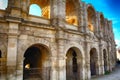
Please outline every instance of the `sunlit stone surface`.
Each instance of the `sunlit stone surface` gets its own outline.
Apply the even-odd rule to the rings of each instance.
[[[0,10],[0,80],[90,80],[92,76],[98,76],[103,75],[107,72],[112,72],[115,66],[116,58],[116,54],[115,44],[112,26],[112,22],[106,19],[101,12],[97,12],[92,5],[86,4],[78,0],[75,1],[71,0],[8,0],[8,7],[4,10]],[[31,4],[35,4],[40,7],[41,11],[40,16],[29,14]]]

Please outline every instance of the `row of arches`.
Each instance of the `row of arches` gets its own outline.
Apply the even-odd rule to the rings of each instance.
[[[65,19],[67,23],[77,26],[78,26],[78,21],[79,23],[78,19],[79,21],[78,17],[79,13],[78,15],[79,11],[80,10],[76,10],[78,9],[74,1],[70,0],[66,0],[66,5],[65,9],[66,15]],[[96,13],[97,14],[94,8],[92,7],[94,6],[88,5],[87,9],[87,13],[88,25],[88,29],[93,32],[95,32],[95,29],[97,29],[96,20],[97,22],[96,18],[97,19]],[[38,13],[40,14],[38,15],[44,18],[50,19],[50,5],[48,8],[48,6],[44,8],[47,8],[43,10],[46,10],[46,14],[42,9],[43,8],[40,8]],[[105,25],[104,21],[104,17],[102,13],[100,13],[100,23],[99,27],[101,28],[99,28],[102,32],[104,29]],[[34,15],[37,13],[33,13],[37,10],[34,11],[32,8],[32,7],[36,6],[36,8],[42,5],[32,4],[31,4],[29,9],[30,13],[30,14]],[[44,15],[41,14],[45,13],[44,14]],[[47,16],[44,16],[45,15]]]
[[[50,9],[51,11],[50,7],[51,3],[50,5],[50,0],[31,0],[29,1],[28,10],[29,14],[36,15],[34,16],[38,16],[48,19],[50,19]],[[72,0],[66,0],[66,10],[65,8],[66,14],[66,22],[70,24],[77,25],[78,25],[78,21],[77,17],[78,13],[77,15],[77,9],[76,11],[77,8],[75,2]],[[3,6],[4,8],[1,9],[6,9],[8,5],[8,0],[4,0],[0,1],[6,3],[5,7],[3,4],[2,8]]]
[[[36,44],[31,46],[25,51],[24,55],[24,59],[23,72],[23,80],[38,78],[42,80],[48,80],[50,79],[51,67],[50,53],[51,53],[49,49],[45,46],[40,44]],[[83,75],[82,71],[83,71],[84,60],[83,59],[83,55],[79,49],[80,48],[74,47],[72,47],[68,49],[66,53],[66,80],[80,80]],[[91,76],[99,74],[98,73],[98,56],[99,58],[96,48],[92,48],[90,51],[90,66]],[[107,54],[105,49],[103,50],[104,64],[104,69],[106,72],[107,68]]]
[[[50,6],[50,0],[45,0],[47,1],[42,0],[40,1],[36,0],[36,1],[31,0],[30,2],[29,13],[30,14],[42,17],[48,19],[50,19],[50,12],[51,14],[50,9],[51,11]],[[77,12],[76,8],[77,10],[77,7],[74,1],[72,0],[66,0],[66,6],[65,10],[66,14],[66,22],[70,24],[78,26],[76,25],[78,25],[78,21],[77,16],[78,18],[77,14],[78,16]]]
[[[90,5],[88,5],[87,10],[87,14],[88,24],[88,28],[90,31],[95,32],[95,29],[97,29],[96,21],[97,23],[96,18],[97,20],[97,14],[94,8]],[[105,26],[105,22],[104,17],[102,13],[101,12],[99,16],[100,18],[100,22],[99,29],[102,31],[104,31]]]
[[[78,26],[78,25],[79,20],[78,22],[79,18],[78,20],[79,10],[76,9],[80,9],[78,7],[79,4],[76,3],[72,0],[66,0],[66,4],[65,11],[66,15],[65,19],[67,23],[77,26]],[[95,29],[97,29],[96,20],[97,22],[96,18],[97,20],[97,15],[96,17],[97,14],[94,8],[92,7],[94,6],[88,5],[87,10],[87,15],[88,25],[88,29],[93,32],[95,32]],[[34,15],[34,13],[36,10],[35,11],[32,10],[32,6],[35,6],[36,5],[36,9],[38,6],[40,8],[39,11],[39,15],[44,18],[50,19],[50,3],[47,3],[49,5],[42,7],[41,6],[41,4],[37,5],[39,4],[33,4],[34,2],[31,4],[30,5],[29,11],[33,11],[34,12],[31,12],[29,13]],[[104,17],[102,13],[100,13],[100,23],[99,27],[101,27],[99,29],[103,31],[105,26],[104,19]],[[42,9],[45,7],[47,9]],[[49,0],[47,1],[49,2]],[[46,10],[46,14],[45,12]],[[44,16],[45,15],[47,16]]]
[[[50,15],[51,11],[50,13],[51,7],[50,0],[30,0],[28,7],[28,10],[29,14],[42,17],[48,19],[50,19]],[[79,12],[78,8],[79,10],[78,6],[79,4],[74,2],[73,0],[66,0],[65,5],[66,5],[65,10],[66,15],[65,19],[67,23],[77,26],[78,26],[79,19],[78,18]],[[94,8],[92,7],[94,6],[88,5],[87,10],[88,27],[89,30],[93,32],[94,32],[97,27],[96,24],[96,12]],[[103,30],[105,29],[103,29],[105,26],[104,22],[104,18],[103,14],[100,14],[100,29]],[[4,0],[1,2],[4,2],[8,3],[8,2],[7,0],[5,1]],[[7,4],[6,5],[7,7]]]

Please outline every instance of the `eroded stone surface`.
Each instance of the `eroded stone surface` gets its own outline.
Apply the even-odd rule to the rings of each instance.
[[[36,79],[44,78],[46,80],[46,79],[53,80],[73,80],[77,78],[81,80],[90,80],[91,76],[91,72],[92,72],[96,75],[102,75],[105,73],[105,69],[110,72],[114,69],[116,60],[116,56],[115,51],[116,53],[115,45],[114,36],[112,28],[112,22],[104,18],[103,14],[99,12],[95,11],[95,9],[90,5],[88,5],[78,0],[75,2],[71,1],[73,0],[50,0],[52,1],[46,0],[43,5],[39,0],[24,0],[12,1],[8,0],[8,6],[6,10],[0,10],[0,45],[1,55],[2,55],[0,59],[0,69],[1,79],[6,80],[23,80],[25,72],[24,70],[26,63],[25,64],[26,57],[25,52],[27,55],[27,50],[31,47],[35,47],[40,50],[41,55],[37,64],[33,63],[38,66],[36,67],[30,67],[31,69],[36,68],[42,68],[39,73],[41,77],[40,78],[36,77]],[[41,7],[43,11],[44,11],[42,16],[38,16],[30,15],[29,12],[30,5],[34,3]],[[33,58],[36,53],[34,50],[31,51]],[[103,53],[103,51],[105,51],[106,57],[106,64],[103,63],[105,63],[105,59]],[[69,6],[73,7],[75,7],[71,9]],[[35,59],[29,58],[33,61]],[[44,74],[40,74],[41,71]],[[67,1],[67,5],[65,6],[66,2]],[[69,22],[68,20],[67,18],[69,18]],[[70,79],[67,77],[71,77]],[[48,12],[45,11],[46,9]],[[30,78],[33,79],[34,77]],[[67,15],[64,14],[67,13]],[[44,75],[47,74],[47,76]],[[30,63],[33,64],[32,62]]]

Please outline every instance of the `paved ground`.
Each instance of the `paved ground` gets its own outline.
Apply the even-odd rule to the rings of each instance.
[[[97,77],[90,79],[93,80],[120,80],[120,65],[118,66],[117,66],[115,70],[111,73],[107,75]]]

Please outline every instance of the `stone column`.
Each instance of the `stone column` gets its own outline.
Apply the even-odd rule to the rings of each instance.
[[[108,53],[108,65],[107,63],[108,66],[107,67],[108,71],[111,71],[111,65],[110,56],[111,58],[110,53],[110,45],[108,41],[107,45]]]
[[[96,21],[95,28],[95,32],[94,30],[95,35],[98,35],[99,30],[98,29],[99,25],[98,27],[99,23],[99,14],[100,13],[96,12],[96,16],[95,21]]]
[[[97,12],[97,16],[98,26],[98,35],[100,38],[100,26],[101,28],[100,21],[100,14],[101,13]]]
[[[112,71],[113,62],[112,58],[112,54],[111,50],[112,52],[111,45],[110,43],[109,50],[109,56],[110,68],[111,73]]]
[[[66,64],[65,59],[64,46],[64,41],[65,40],[61,39],[63,35],[61,35],[61,32],[58,34],[62,36],[59,36],[58,43],[58,64],[59,62],[58,71],[58,76],[59,74],[58,79],[59,80],[66,80]]]
[[[57,9],[57,0],[50,0],[50,7],[51,5],[50,12],[50,16],[52,25],[55,26],[57,25],[57,14],[58,10]]]
[[[10,16],[19,17],[20,19],[21,15],[21,0],[11,0],[13,1],[9,0],[8,0],[8,4],[7,13],[8,11],[7,16]],[[17,13],[17,14],[16,15],[16,13]]]
[[[64,41],[65,38],[64,31],[63,31],[59,29],[56,34],[57,43],[57,47],[58,61],[58,80],[66,80],[66,74],[65,67],[66,69],[65,56],[64,45],[65,41],[64,43],[65,39]]]
[[[105,27],[106,25],[105,30],[105,35],[107,35],[107,18],[105,21]]]
[[[17,56],[17,40],[18,28],[18,24],[16,23],[9,23],[9,30],[8,39],[8,43],[7,56],[7,79],[10,80],[16,80],[16,70]]]
[[[81,8],[82,6],[81,13],[81,26],[80,31],[83,32],[88,33],[89,29],[88,31],[88,26],[87,13],[87,5],[85,3],[81,2]]]
[[[75,5],[77,5],[76,9],[78,13],[77,12],[78,20],[78,31],[83,32],[84,32],[83,23],[83,18],[84,14],[83,9],[83,2],[82,4],[81,0],[78,1],[78,0],[77,1]]]
[[[90,63],[90,54],[89,50],[90,46],[88,40],[87,36],[88,37],[87,35],[85,38],[84,45],[85,57],[85,67],[84,65],[85,69],[85,75],[83,79],[84,80],[85,77],[85,80],[90,80],[91,78]]]
[[[78,20],[79,22],[78,23],[79,27],[78,25],[78,29],[80,32],[84,32],[84,30],[83,20],[84,16],[84,12],[83,9],[84,11],[83,6],[84,6],[82,2],[81,1],[79,6],[80,6],[78,9]]]
[[[16,68],[17,66],[16,70],[17,68],[16,73],[16,80],[23,80],[23,63],[24,65],[23,61],[25,60],[21,59],[21,63],[17,63]]]
[[[21,4],[22,14],[21,13],[22,18],[26,19],[29,13],[29,6],[30,2],[29,1],[31,0],[27,1],[29,0],[22,0]]]
[[[57,27],[58,26],[64,27],[62,26],[64,26],[65,16],[65,1],[63,0],[51,0],[50,4],[51,8],[51,13],[50,18],[51,16],[51,21],[52,25]]]
[[[102,33],[101,25],[100,18],[100,13],[98,13],[98,32],[99,38],[102,38],[103,34]]]
[[[58,75],[59,73],[58,80],[66,80],[66,59],[64,55],[63,56],[59,56],[58,60],[59,66],[59,70],[58,73],[59,71]]]
[[[52,56],[51,59],[51,69],[50,80],[58,80],[58,67],[57,56]]]
[[[107,34],[107,19],[105,19],[105,25],[106,27],[104,27],[104,38],[106,41]]]
[[[58,7],[58,24],[60,27],[64,27],[65,18],[66,14],[65,16],[66,13],[65,8],[66,8],[65,4],[66,6],[66,1],[64,0],[57,0],[58,5],[57,3]]]
[[[102,48],[103,46],[101,42],[102,42],[100,39],[99,44],[99,62],[100,62],[98,66],[99,66],[99,71],[98,75],[103,75],[104,73],[104,63],[103,50]]]
[[[11,13],[11,9],[14,4],[14,0],[10,0],[12,1],[8,0],[8,5],[6,11],[6,15],[9,15]]]

